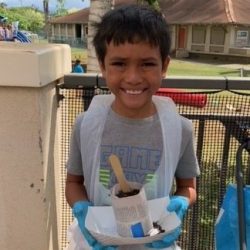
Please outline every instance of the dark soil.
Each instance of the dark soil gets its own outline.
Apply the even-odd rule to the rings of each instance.
[[[129,192],[125,193],[121,191],[120,190],[116,196],[120,198],[128,197],[131,196],[136,195],[141,191],[139,189],[135,189]]]

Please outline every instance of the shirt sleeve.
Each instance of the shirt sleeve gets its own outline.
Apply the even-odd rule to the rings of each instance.
[[[83,175],[82,162],[81,152],[80,147],[80,134],[81,124],[83,117],[83,113],[81,113],[76,119],[72,131],[70,143],[69,153],[68,160],[66,164],[66,168],[68,173],[75,175]]]
[[[185,179],[189,178],[193,178],[197,177],[200,173],[200,171],[197,158],[196,156],[194,138],[192,122],[186,118],[182,117],[182,142],[181,146],[180,159],[178,163],[175,175],[177,178],[181,178]]]

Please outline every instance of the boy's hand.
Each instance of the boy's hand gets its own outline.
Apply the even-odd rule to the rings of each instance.
[[[176,212],[177,215],[181,221],[181,223],[186,213],[189,206],[189,202],[188,198],[187,198],[183,196],[173,196],[170,198],[170,202],[168,206],[167,205],[167,210],[170,212]]]
[[[154,241],[151,243],[146,244],[147,247],[156,249],[160,249],[169,247],[173,245],[174,243],[178,238],[181,232],[181,228],[180,226],[177,228],[172,232],[163,237],[162,240]]]
[[[181,221],[181,223],[187,210],[189,205],[189,202],[187,198],[183,196],[172,196],[170,200],[170,202],[168,206],[167,205],[167,210],[170,212],[175,212]],[[181,226],[179,226],[179,227],[169,234],[163,237],[162,240],[155,241],[145,245],[148,247],[158,249],[169,247],[173,245],[176,240],[177,240],[181,233]]]
[[[74,215],[78,222],[79,227],[82,233],[89,244],[91,246],[93,246],[96,242],[95,238],[93,237],[92,236],[86,228],[85,226],[85,222],[89,206],[92,206],[91,202],[85,201],[78,201],[74,203],[72,211]]]
[[[78,222],[78,224],[82,233],[84,237],[87,241],[89,245],[93,247],[93,250],[115,250],[116,248],[117,247],[109,246],[103,246],[90,234],[85,225],[85,222],[89,206],[92,206],[92,203],[87,201],[78,201],[74,203],[72,211],[74,215]]]

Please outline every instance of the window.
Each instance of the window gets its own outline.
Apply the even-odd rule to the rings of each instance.
[[[206,34],[206,28],[205,26],[201,26],[195,25],[197,26],[193,26],[192,35],[192,43],[197,44],[205,44]]]
[[[85,35],[88,35],[88,26],[86,24],[85,29]]]
[[[246,39],[248,38],[248,31],[243,31],[239,30],[238,32],[237,30],[237,38],[241,38]]]
[[[211,27],[211,33],[210,40],[210,44],[215,45],[224,45],[225,39],[225,29],[223,27],[215,26],[213,27]]]
[[[81,24],[75,24],[75,34],[76,38],[81,38],[82,36],[81,28]]]
[[[248,45],[248,31],[246,30],[238,30],[236,33],[236,46],[241,46],[239,47],[246,46]]]
[[[68,24],[67,33],[68,31],[68,37],[73,37],[74,35],[73,28],[75,27],[71,24]]]
[[[66,24],[61,24],[60,27],[61,35],[66,35]]]

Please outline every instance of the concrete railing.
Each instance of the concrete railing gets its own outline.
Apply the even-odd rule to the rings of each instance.
[[[9,250],[17,249],[22,250],[54,250],[60,248],[60,212],[59,190],[57,181],[58,175],[56,165],[58,165],[58,155],[56,126],[57,116],[57,107],[55,85],[65,74],[71,72],[71,54],[69,45],[45,45],[25,44],[1,42],[0,47],[0,249]]]

